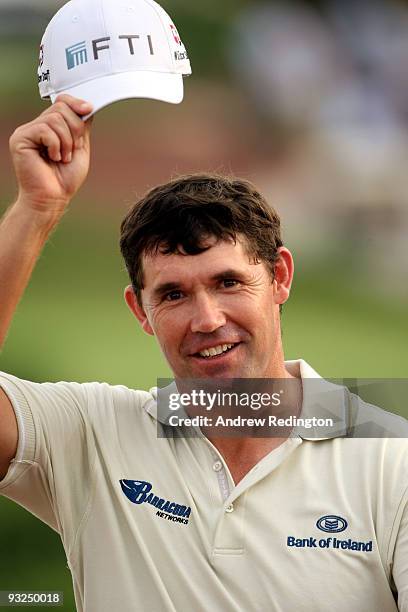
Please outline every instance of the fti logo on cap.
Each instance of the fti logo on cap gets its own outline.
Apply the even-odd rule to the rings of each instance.
[[[65,49],[68,70],[70,70],[84,64],[88,63],[88,54],[86,41],[82,41],[71,46]],[[101,52],[109,50],[110,46],[111,36],[98,38],[91,41],[94,61],[99,61]],[[142,43],[145,37],[138,34],[129,34],[125,35],[120,35],[116,38],[121,41],[127,41],[128,54],[131,56],[135,56],[135,45],[134,41],[142,38]],[[147,45],[142,48],[152,56],[154,56],[154,51],[152,35],[147,33],[146,37]]]
[[[86,45],[86,41],[83,41],[66,48],[66,56],[68,71],[80,65],[88,62],[88,57]]]

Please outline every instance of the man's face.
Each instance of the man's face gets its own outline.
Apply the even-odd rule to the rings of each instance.
[[[128,294],[125,298],[147,332],[155,335],[176,378],[244,378],[271,377],[281,375],[278,366],[282,357],[281,350],[279,305],[287,299],[292,274],[290,269],[288,281],[285,261],[288,251],[282,248],[283,254],[276,268],[274,281],[264,263],[254,264],[246,253],[242,241],[233,242],[212,240],[207,244],[213,244],[207,251],[195,256],[177,254],[148,256],[143,261],[145,286],[142,292],[142,309]],[[283,275],[287,282],[280,282]]]

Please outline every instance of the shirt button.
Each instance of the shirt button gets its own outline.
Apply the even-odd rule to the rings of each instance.
[[[221,461],[216,461],[213,465],[213,470],[217,472],[221,471],[223,466],[222,465]]]
[[[225,508],[225,512],[228,513],[232,513],[234,511],[234,507],[232,503],[230,504]]]

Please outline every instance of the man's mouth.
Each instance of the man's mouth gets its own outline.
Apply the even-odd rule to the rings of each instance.
[[[229,344],[222,344],[212,347],[203,349],[192,356],[196,357],[203,358],[207,360],[211,360],[231,351],[241,343],[235,343]]]

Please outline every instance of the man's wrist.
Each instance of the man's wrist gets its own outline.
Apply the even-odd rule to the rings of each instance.
[[[10,213],[18,215],[26,222],[42,231],[49,232],[59,223],[69,203],[69,200],[60,201],[55,200],[51,202],[44,200],[36,200],[20,194],[11,209]]]

